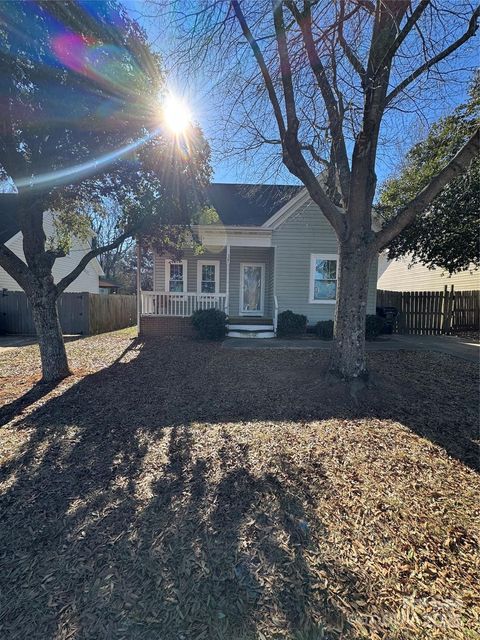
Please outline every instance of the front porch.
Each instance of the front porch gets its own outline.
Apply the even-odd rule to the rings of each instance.
[[[189,322],[185,322],[196,310],[219,309],[227,315],[229,335],[251,337],[274,337],[276,326],[276,307],[274,291],[274,248],[261,246],[233,246],[219,247],[210,245],[198,256],[191,249],[185,250],[181,260],[174,262],[164,255],[154,255],[153,291],[139,291],[139,308],[138,312],[139,332],[143,335],[174,335],[190,335]]]

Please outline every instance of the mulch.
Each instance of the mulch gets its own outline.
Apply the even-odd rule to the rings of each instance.
[[[53,388],[35,384],[40,374],[37,349],[34,345],[5,353],[0,364],[0,425],[0,637],[10,640],[225,640],[382,640],[473,639],[480,635],[480,499],[477,370],[473,364],[441,354],[401,352],[370,353],[371,385],[355,394],[324,377],[329,354],[321,351],[235,351],[188,340],[132,341],[127,331],[79,340],[67,345],[74,375]]]

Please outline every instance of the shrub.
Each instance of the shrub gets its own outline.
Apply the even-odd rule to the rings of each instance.
[[[319,338],[326,340],[332,340],[333,338],[334,323],[333,320],[328,320],[324,321],[319,321],[316,325],[316,333]]]
[[[290,310],[286,311],[282,312],[278,315],[277,326],[277,336],[282,337],[300,335],[306,333],[307,317],[304,315],[294,313]]]
[[[198,310],[193,313],[191,319],[192,324],[197,333],[199,338],[219,341],[224,339],[227,330],[226,325],[227,318],[225,313],[217,309],[209,309],[205,310]]]
[[[376,338],[384,331],[386,323],[384,318],[377,315],[366,315],[366,329],[365,334],[367,340],[371,340]]]

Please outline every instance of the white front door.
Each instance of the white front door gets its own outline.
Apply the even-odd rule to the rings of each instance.
[[[240,268],[240,315],[254,315],[259,316],[263,315],[264,307],[265,271],[265,265],[262,263],[241,263]]]

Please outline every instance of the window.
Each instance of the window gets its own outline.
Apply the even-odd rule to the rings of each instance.
[[[165,263],[165,285],[166,291],[171,292],[183,293],[186,292],[187,265],[187,261],[183,260],[180,262],[174,262],[167,260]]]
[[[334,254],[322,254],[324,255],[311,254],[310,277],[310,292],[309,303],[320,303],[335,304],[336,299],[337,281],[337,266],[338,256]]]
[[[219,275],[220,265],[219,261],[197,261],[197,290],[199,293],[210,294],[215,294],[219,292]]]

